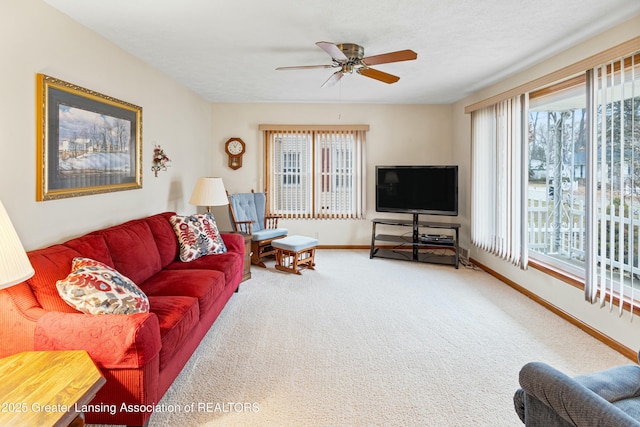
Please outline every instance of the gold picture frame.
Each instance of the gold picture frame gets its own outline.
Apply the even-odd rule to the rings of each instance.
[[[40,201],[142,188],[142,108],[137,106],[43,74],[37,74],[37,180],[36,200]]]

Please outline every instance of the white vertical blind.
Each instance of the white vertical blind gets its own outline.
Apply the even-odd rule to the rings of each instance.
[[[305,129],[293,125],[291,129],[284,128],[273,130],[265,129],[266,153],[267,166],[266,170],[270,205],[270,211],[291,218],[364,218],[366,206],[366,185],[365,139],[367,127],[357,126],[353,129],[338,127],[334,129],[326,127]]]
[[[366,160],[365,151],[366,132],[363,130],[356,130],[354,131],[355,144],[354,155],[352,160],[354,165],[354,184],[352,189],[354,202],[354,216],[360,219],[364,219],[366,212]]]
[[[494,173],[495,173],[496,129],[495,106],[480,109],[471,113],[472,123],[472,216],[471,221],[472,243],[485,250],[490,251],[493,247],[492,234],[493,223],[492,218],[496,203],[496,189]]]
[[[316,155],[317,163],[315,199],[315,216],[321,218],[364,218],[365,210],[365,182],[364,131],[357,130],[351,131],[343,130],[316,132]]]
[[[640,113],[640,65],[638,61],[640,52],[597,67],[589,72],[590,128],[591,143],[589,147],[589,182],[587,202],[590,230],[588,237],[588,267],[585,289],[585,298],[592,303],[599,302],[601,306],[609,305],[612,310],[617,299],[631,303],[631,313],[634,309],[635,288],[638,284],[636,277],[640,274],[639,255],[639,237],[640,221],[638,211],[640,160],[640,124],[638,120]],[[622,315],[624,304],[618,305],[618,311]]]
[[[527,263],[523,234],[523,200],[526,196],[525,187],[526,156],[522,148],[524,144],[523,106],[526,102],[526,96],[518,96],[472,112],[472,220],[472,242],[479,247],[515,264],[525,267]]]
[[[267,163],[271,173],[267,180],[268,185],[267,190],[271,212],[294,218],[309,217],[311,213],[311,194],[307,185],[311,180],[312,167],[311,158],[311,147],[312,133],[301,130],[294,130],[289,132],[277,131],[267,131],[265,136],[267,140]]]

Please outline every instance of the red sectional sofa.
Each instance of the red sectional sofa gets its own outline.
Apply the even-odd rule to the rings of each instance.
[[[239,285],[243,272],[244,238],[237,234],[221,234],[227,253],[207,255],[190,262],[180,262],[178,240],[170,222],[171,212],[166,212],[93,232],[66,242],[27,253],[36,273],[31,279],[0,292],[0,358],[23,351],[86,349],[107,381],[91,403],[98,411],[85,413],[87,423],[139,425],[146,424],[154,408],[170,386]],[[87,257],[106,264],[131,279],[148,297],[150,309],[149,313],[84,315],[70,306],[57,294],[56,281],[70,274],[71,263],[74,257]]]

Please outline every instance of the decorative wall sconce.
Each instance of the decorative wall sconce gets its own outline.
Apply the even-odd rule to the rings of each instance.
[[[170,166],[170,161],[169,157],[165,154],[163,149],[159,145],[155,145],[153,156],[152,165],[151,169],[154,173],[157,178],[158,171],[166,171],[168,166]]]

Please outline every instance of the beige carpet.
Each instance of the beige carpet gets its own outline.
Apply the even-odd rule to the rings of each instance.
[[[571,375],[602,369],[631,361],[487,274],[478,270],[369,258],[366,250],[319,250],[317,256],[317,269],[298,276],[276,271],[270,262],[267,269],[252,268],[252,279],[242,284],[161,403],[166,410],[152,415],[149,426],[522,426],[514,411],[512,402],[520,367],[530,360],[546,361]]]

